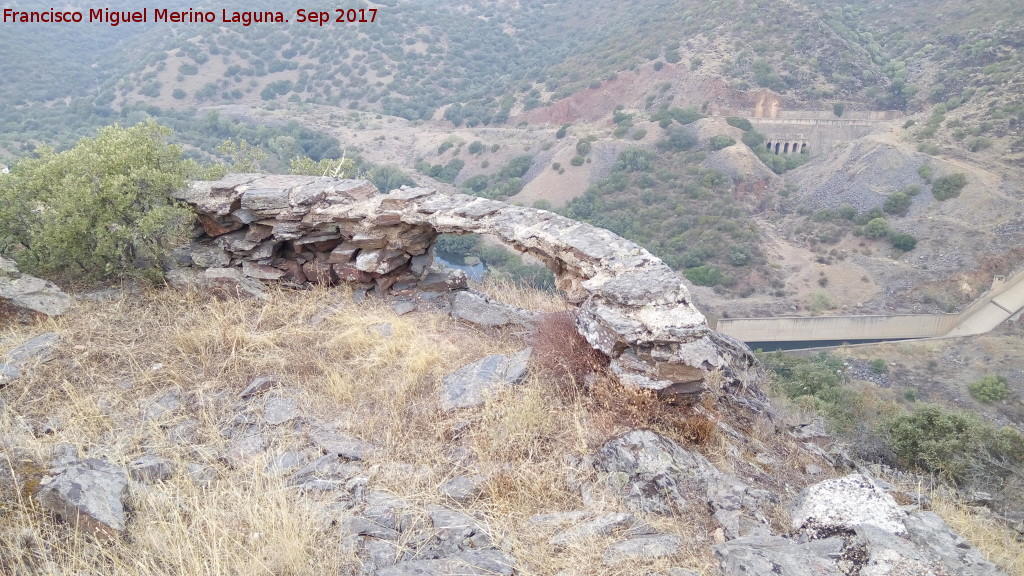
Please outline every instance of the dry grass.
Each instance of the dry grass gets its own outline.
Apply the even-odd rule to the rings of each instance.
[[[988,510],[969,507],[943,494],[936,492],[931,495],[931,509],[945,520],[948,525],[979,550],[983,556],[1009,574],[1016,576],[1024,576],[1024,546],[1021,541],[1021,535],[993,517]]]
[[[162,575],[292,575],[348,574],[359,570],[360,559],[338,525],[351,513],[338,493],[298,493],[266,465],[283,452],[309,450],[308,428],[319,425],[361,439],[377,449],[361,464],[368,490],[388,490],[424,515],[428,505],[444,503],[482,520],[497,545],[517,559],[517,572],[525,576],[571,573],[621,576],[686,567],[710,575],[715,564],[710,551],[716,526],[706,513],[679,518],[642,517],[656,529],[681,536],[683,549],[669,559],[604,567],[602,550],[614,540],[603,535],[558,548],[547,541],[561,527],[530,525],[533,514],[584,509],[572,457],[591,453],[611,437],[635,428],[650,428],[700,450],[723,471],[751,479],[783,495],[813,481],[796,472],[811,459],[772,427],[745,431],[746,443],[730,438],[716,423],[726,419],[711,401],[693,406],[669,406],[647,391],[625,391],[600,371],[586,390],[559,382],[566,376],[540,369],[521,385],[497,394],[479,410],[444,415],[437,406],[441,377],[488,353],[512,353],[527,345],[520,335],[476,330],[424,309],[399,318],[384,301],[370,299],[356,306],[345,289],[273,293],[269,302],[221,301],[173,291],[125,295],[102,302],[83,302],[67,317],[0,330],[0,351],[48,330],[61,334],[61,346],[51,361],[35,367],[2,392],[7,406],[0,411],[0,570],[1,574]],[[121,466],[144,454],[157,454],[175,463],[175,474],[164,483],[132,486],[128,536],[105,543],[80,535],[40,510],[31,496],[59,447],[72,445],[81,457],[101,457]],[[1007,570],[1020,575],[1020,551],[985,521],[956,509],[938,509],[963,534]],[[454,476],[479,474],[486,478],[482,496],[464,506],[444,500],[437,487]],[[267,436],[267,450],[249,459],[225,459],[232,429],[255,430]],[[274,428],[263,421],[264,401],[275,394],[296,398],[304,419]],[[538,310],[563,311],[566,304],[548,294],[491,286],[503,301]],[[241,401],[237,393],[256,376],[276,374],[280,385],[263,396]],[[182,407],[162,413],[153,409],[155,400],[176,390]],[[216,476],[208,485],[192,480],[188,465],[206,465]],[[785,508],[766,511],[777,529],[786,529]],[[755,461],[764,452],[776,459],[774,464]],[[622,509],[611,499],[603,499],[609,511]]]
[[[514,353],[528,344],[514,335],[474,330],[428,310],[397,317],[386,302],[371,299],[356,305],[344,289],[273,293],[269,302],[213,300],[199,295],[167,291],[125,295],[111,300],[81,303],[69,316],[0,331],[0,351],[46,330],[60,333],[62,344],[52,360],[33,369],[2,392],[7,405],[0,413],[0,462],[21,483],[8,496],[0,473],[0,496],[12,500],[0,508],[0,573],[118,575],[271,574],[275,575],[344,574],[359,570],[359,559],[337,525],[348,513],[332,507],[336,496],[300,493],[286,486],[283,476],[267,472],[267,463],[286,450],[308,450],[305,425],[266,426],[262,419],[265,397],[282,394],[296,399],[306,421],[362,439],[377,449],[362,465],[371,489],[386,490],[417,506],[446,503],[436,488],[454,476],[480,474],[487,478],[484,494],[463,509],[486,523],[497,545],[517,558],[518,573],[529,576],[585,567],[586,574],[626,575],[678,566],[705,571],[711,568],[709,523],[645,517],[652,526],[681,536],[685,548],[673,558],[604,568],[601,553],[612,540],[604,536],[557,550],[547,542],[554,530],[534,527],[528,521],[534,514],[583,508],[580,493],[566,486],[566,455],[589,453],[610,437],[643,422],[667,431],[673,425],[652,398],[619,399],[617,411],[606,411],[615,393],[609,388],[591,395],[563,394],[550,376],[539,373],[521,385],[495,396],[481,410],[445,415],[438,409],[438,385],[444,375],[488,353]],[[128,536],[108,543],[80,535],[40,510],[31,495],[57,448],[72,445],[81,457],[101,457],[121,466],[144,454],[158,454],[176,464],[171,479],[154,485],[132,484]],[[233,428],[257,429],[268,437],[268,450],[245,461],[224,459]],[[550,295],[499,286],[503,300],[534,309],[558,310],[566,305]],[[237,395],[255,376],[275,374],[281,383],[265,396],[243,401]],[[196,483],[187,471],[190,464],[206,465],[217,474],[212,484]],[[182,407],[158,415],[153,403],[176,390]]]

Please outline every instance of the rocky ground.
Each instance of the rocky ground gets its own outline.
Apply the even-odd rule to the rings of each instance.
[[[740,419],[711,396],[694,406],[669,406],[646,394],[625,390],[600,372],[582,378],[564,314],[564,302],[499,285],[484,289],[493,296],[466,309],[457,298],[355,298],[347,289],[268,292],[266,300],[217,300],[192,292],[108,293],[103,300],[79,300],[67,316],[8,327],[0,335],[0,349],[10,351],[35,337],[33,351],[7,359],[19,369],[0,389],[0,571],[6,574],[564,574],[1002,574],[934,512],[954,518],[944,492],[922,492],[908,479],[844,459],[818,426],[764,414]],[[1011,573],[1021,573],[1021,558],[994,550],[1013,550],[993,533],[972,542]],[[957,526],[986,526],[982,517],[959,515]],[[496,313],[515,320],[503,327],[482,323]],[[502,305],[513,304],[536,311],[525,317]]]

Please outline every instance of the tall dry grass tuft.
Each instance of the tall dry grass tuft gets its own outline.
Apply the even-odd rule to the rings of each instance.
[[[603,372],[608,365],[608,357],[590,346],[576,328],[575,313],[569,310],[559,310],[542,313],[536,322],[530,337],[530,341],[537,364],[544,375],[563,387],[563,391],[572,393],[582,391],[587,375]]]

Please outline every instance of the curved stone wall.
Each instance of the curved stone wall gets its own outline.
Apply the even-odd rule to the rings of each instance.
[[[558,285],[579,308],[577,328],[590,344],[610,357],[612,370],[625,385],[656,390],[666,394],[695,395],[706,390],[709,383],[722,386],[729,397],[762,402],[760,365],[745,344],[710,329],[703,315],[693,306],[681,276],[640,246],[605,230],[546,211],[460,194],[446,195],[427,188],[406,188],[381,195],[368,181],[302,176],[232,174],[217,182],[197,182],[179,196],[196,210],[206,236],[214,238],[201,266],[239,266],[246,277],[299,284],[349,282],[370,283],[383,292],[397,285],[412,286],[428,277],[432,244],[440,233],[479,233],[493,235],[511,247],[541,259],[553,272]]]

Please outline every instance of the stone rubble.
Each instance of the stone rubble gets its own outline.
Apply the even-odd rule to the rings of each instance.
[[[203,285],[219,294],[263,298],[266,293],[255,284],[259,280],[275,280],[291,285],[350,283],[380,292],[464,288],[466,276],[430,269],[431,247],[439,234],[488,233],[503,242],[544,262],[554,273],[557,284],[579,308],[576,327],[586,340],[611,359],[611,370],[627,386],[651,389],[666,395],[698,395],[708,391],[707,381],[715,371],[724,374],[718,392],[740,405],[760,412],[766,409],[760,364],[744,344],[710,329],[703,315],[694,307],[682,277],[643,248],[605,230],[544,211],[461,194],[446,195],[427,188],[403,188],[380,195],[369,181],[303,176],[231,174],[217,182],[197,182],[178,196],[196,210],[203,233],[197,242],[179,252],[177,260],[194,266],[171,271],[168,278],[174,284]],[[486,306],[471,292],[452,296],[453,315],[483,326],[503,326],[527,322],[530,316]]]

